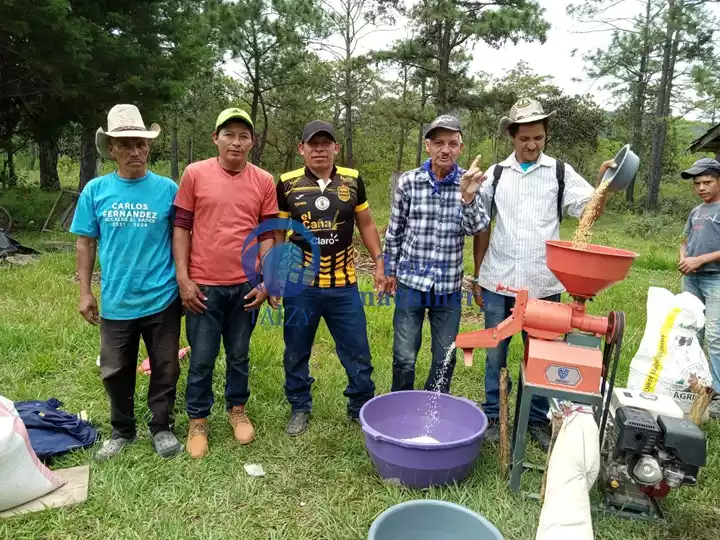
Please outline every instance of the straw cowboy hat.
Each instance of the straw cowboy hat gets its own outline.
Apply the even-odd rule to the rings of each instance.
[[[505,132],[511,124],[526,123],[530,123],[540,121],[549,118],[553,118],[556,114],[556,110],[546,114],[540,102],[534,99],[528,98],[523,98],[516,102],[510,110],[509,116],[504,116],[500,122],[500,128],[501,132]]]
[[[123,104],[119,104],[114,106],[109,112],[107,118],[108,128],[105,132],[102,127],[98,128],[96,135],[96,147],[99,153],[103,158],[113,160],[112,156],[108,153],[108,139],[111,137],[115,138],[124,137],[136,137],[140,138],[153,139],[157,137],[161,130],[158,124],[153,123],[149,130],[146,128],[141,115],[137,107],[133,105]]]

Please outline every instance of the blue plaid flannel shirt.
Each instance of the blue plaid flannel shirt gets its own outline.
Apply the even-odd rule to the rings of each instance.
[[[460,180],[465,171],[459,168],[451,182],[437,182],[424,166],[405,173],[400,177],[394,197],[389,226],[385,235],[384,257],[386,276],[394,277],[408,287],[425,292],[434,287],[435,294],[449,294],[460,290],[464,274],[463,255],[465,236],[473,236],[488,228],[490,220],[478,194],[470,204],[464,204],[461,199]]]

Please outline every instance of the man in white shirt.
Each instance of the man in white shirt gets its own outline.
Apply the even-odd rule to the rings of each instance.
[[[528,287],[530,297],[559,302],[563,287],[546,266],[545,240],[559,239],[559,227],[563,213],[579,219],[593,195],[594,188],[570,166],[544,154],[548,125],[556,111],[546,114],[538,100],[524,98],[518,101],[511,109],[509,116],[502,119],[501,130],[507,130],[513,143],[514,151],[507,159],[489,169],[480,191],[483,204],[495,221],[492,227],[474,237],[474,269],[473,291],[476,303],[485,309],[485,328],[494,328],[510,315],[515,299],[509,292],[495,292],[498,284],[516,288]],[[512,338],[508,338],[493,349],[487,349],[485,380],[486,401],[482,406],[491,423],[487,438],[491,440],[497,437],[497,421],[499,413],[499,377],[501,368],[506,367],[508,348]],[[547,398],[534,396],[531,407],[529,434],[547,451],[550,436],[547,415],[549,404]],[[608,161],[601,166],[598,183],[612,162]],[[598,211],[604,210],[604,199]]]

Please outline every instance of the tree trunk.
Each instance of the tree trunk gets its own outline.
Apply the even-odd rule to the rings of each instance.
[[[56,139],[53,137],[40,141],[39,142],[40,180],[41,189],[49,191],[58,191],[61,187],[57,169],[58,155],[58,148]]]
[[[447,112],[447,100],[448,86],[447,82],[450,75],[450,66],[451,46],[450,46],[452,26],[449,22],[445,21],[441,24],[441,40],[439,54],[440,57],[438,78],[437,82],[438,88],[437,104],[436,106],[438,115]]]
[[[263,131],[261,136],[255,142],[252,152],[252,163],[259,166],[260,165],[267,139],[269,125],[267,111],[262,94],[259,94],[259,104],[262,110],[263,116]]]
[[[192,137],[191,135],[188,140],[187,165],[193,163],[194,159],[194,141]]]
[[[263,131],[261,137],[256,146],[255,160],[253,160],[253,164],[260,165],[267,139],[269,128],[268,122],[266,118],[263,127]],[[264,117],[267,117],[266,112]]]
[[[391,175],[390,180],[390,204],[392,205],[399,180],[403,172],[398,171],[394,171]]]
[[[643,151],[643,132],[645,112],[645,107],[647,87],[647,74],[650,54],[651,50],[650,43],[650,29],[652,0],[647,0],[646,9],[645,23],[642,30],[643,40],[643,48],[641,53],[640,66],[636,84],[635,95],[633,102],[633,122],[632,129],[631,146],[636,155],[641,156]],[[629,207],[634,204],[634,191],[636,180],[634,177],[626,189],[626,201]]]
[[[352,111],[353,99],[352,76],[352,48],[354,35],[351,34],[353,22],[351,8],[354,7],[352,2],[348,0],[345,5],[346,10],[344,23],[345,25],[345,52],[346,54],[344,66],[345,71],[344,90],[345,124],[345,166],[353,168],[353,124]]]
[[[402,171],[403,166],[404,148],[407,135],[404,117],[401,117],[401,125],[399,139],[398,155],[397,155],[395,171]],[[402,95],[403,113],[404,115],[407,99],[408,66],[405,65],[403,72],[403,86]]]
[[[253,33],[253,40],[254,44],[253,51],[254,67],[252,79],[252,95],[251,110],[250,114],[253,125],[257,127],[257,115],[261,97],[261,91],[260,80],[261,74],[260,53],[258,49],[257,34]],[[260,161],[262,150],[259,146],[257,139],[251,152],[251,162],[257,166]],[[265,126],[263,140],[267,132],[267,126]]]
[[[662,160],[667,133],[667,124],[669,112],[675,61],[680,34],[678,23],[682,12],[684,0],[668,0],[668,19],[667,28],[663,50],[663,57],[662,72],[656,108],[655,131],[653,140],[646,206],[646,210],[654,210],[657,206],[659,195],[660,183],[663,171]]]
[[[421,82],[421,93],[420,116],[421,121],[419,125],[418,134],[416,158],[416,167],[419,167],[422,162],[424,133],[423,134],[424,126],[424,111],[427,99],[426,88],[426,80],[423,78]]]
[[[17,187],[17,178],[16,171],[14,165],[14,153],[10,152],[7,157],[8,161],[7,160],[8,166],[8,187]]]
[[[259,105],[259,96],[260,98],[259,90],[254,90],[251,108],[251,118],[254,126],[256,126],[258,103]],[[252,149],[251,154],[251,162],[256,165],[259,163],[261,155],[261,150],[259,146],[259,141],[255,139],[255,143]]]
[[[404,150],[406,135],[406,130],[403,125],[400,129],[399,142],[399,146],[398,151],[395,168],[395,171],[402,171],[403,167]]]
[[[177,182],[179,178],[178,147],[178,123],[177,116],[174,112],[171,130],[171,176],[173,180]]]
[[[353,166],[353,148],[352,107],[350,103],[346,102],[345,107],[345,140],[346,138],[345,153],[346,158],[345,161],[346,166],[352,168]]]
[[[95,144],[95,139],[96,127],[90,125],[82,126],[80,148],[79,190],[82,191],[87,183],[98,175],[97,162],[97,152]]]
[[[7,182],[6,186],[9,188],[17,187],[17,178],[15,169],[14,164],[14,154],[13,150],[12,141],[10,140],[6,149],[6,159],[5,166],[7,173]]]
[[[285,153],[285,163],[284,170],[289,171],[293,170],[294,166],[296,148],[294,146],[290,146]]]
[[[29,145],[31,161],[30,162],[30,170],[34,170],[36,165],[36,162],[38,158],[38,149],[36,144],[31,142]]]

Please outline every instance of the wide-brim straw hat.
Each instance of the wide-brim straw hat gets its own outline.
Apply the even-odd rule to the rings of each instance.
[[[541,121],[547,118],[551,119],[556,115],[556,111],[545,113],[541,103],[535,99],[527,98],[523,98],[516,102],[512,107],[508,116],[504,116],[500,122],[500,131],[505,132],[511,124],[529,123]]]
[[[123,137],[127,138],[134,137],[149,139],[153,139],[157,137],[161,130],[160,126],[154,122],[148,130],[144,123],[141,115],[137,107],[133,105],[124,104],[114,105],[108,114],[107,119],[108,128],[106,132],[101,126],[96,133],[96,147],[98,152],[103,158],[112,160],[113,159],[108,150],[108,140],[110,137],[117,138]]]

